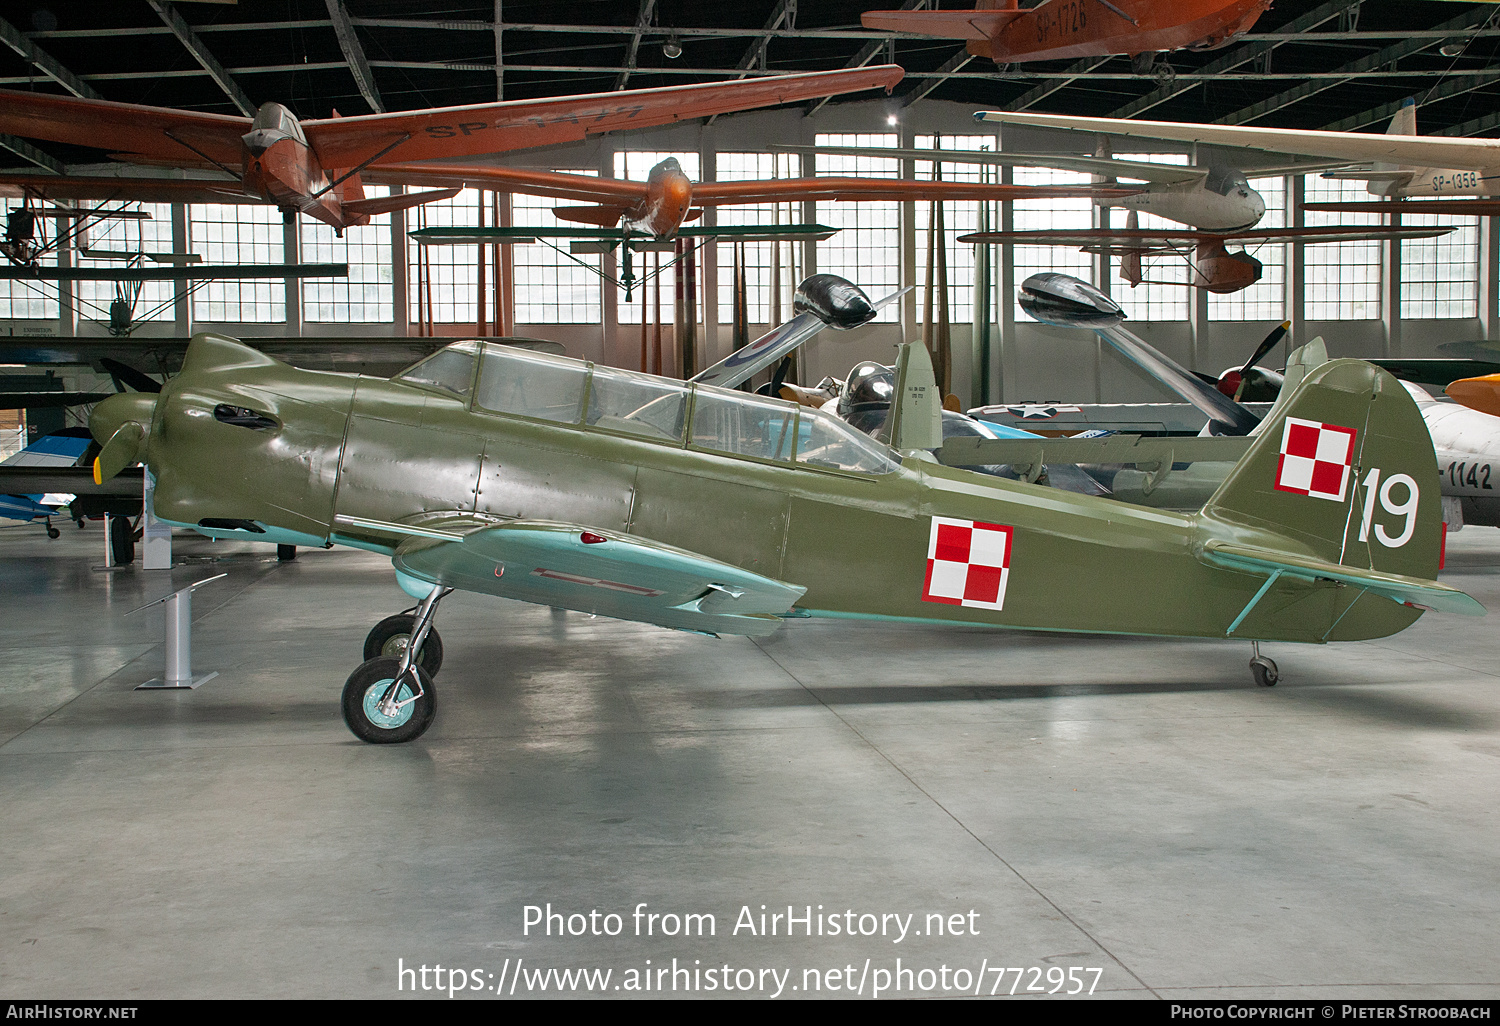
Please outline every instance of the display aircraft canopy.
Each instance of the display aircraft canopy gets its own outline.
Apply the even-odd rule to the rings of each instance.
[[[1118,55],[1139,55],[1185,48],[1204,49],[1222,46],[1249,29],[1271,5],[1271,0],[1052,0],[1022,10],[1017,0],[979,0],[976,10],[870,11],[861,16],[863,26],[937,37],[966,39],[968,53],[993,59],[997,64]]]
[[[862,69],[758,78],[705,85],[693,85],[301,121],[281,103],[262,104],[253,119],[43,93],[0,91],[0,133],[109,150],[128,162],[187,168],[216,167],[233,178],[240,191],[322,220],[338,229],[366,223],[370,216],[452,195],[452,191],[366,199],[358,173],[384,164],[472,156],[576,141],[604,132],[652,126],[879,87],[890,90],[904,74],[897,65]]]

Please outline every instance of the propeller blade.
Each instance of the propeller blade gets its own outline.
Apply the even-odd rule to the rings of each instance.
[[[143,372],[110,357],[101,357],[99,362],[112,377],[134,388],[137,392],[156,394],[162,391],[162,384]]]
[[[1290,321],[1284,321],[1270,332],[1260,344],[1247,362],[1240,370],[1240,374],[1244,375],[1278,344],[1288,332],[1290,325]]]

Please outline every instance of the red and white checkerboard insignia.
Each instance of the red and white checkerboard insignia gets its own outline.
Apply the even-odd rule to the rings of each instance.
[[[1275,487],[1280,490],[1341,502],[1345,500],[1357,433],[1354,429],[1303,419],[1286,417]]]
[[[1012,527],[967,520],[933,517],[922,600],[977,608],[999,610],[1003,608],[1006,589],[1013,531]]]

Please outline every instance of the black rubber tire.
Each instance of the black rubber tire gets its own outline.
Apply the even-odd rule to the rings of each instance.
[[[113,565],[122,566],[133,563],[135,552],[133,527],[128,517],[118,516],[110,516],[108,521],[111,538],[111,549],[114,559]]]
[[[1250,667],[1254,681],[1257,685],[1265,687],[1275,686],[1279,680],[1279,670],[1274,661],[1263,656],[1251,660]]]
[[[367,636],[363,649],[363,657],[368,660],[383,656],[400,657],[404,649],[404,639],[408,641],[417,617],[413,614],[403,613],[389,616],[378,623]],[[436,629],[431,627],[424,642],[420,660],[421,667],[430,677],[435,677],[441,669],[444,657],[443,643]]]
[[[404,743],[420,737],[430,726],[435,714],[435,692],[432,680],[420,667],[414,667],[412,673],[418,675],[423,695],[406,707],[411,710],[409,718],[397,725],[391,726],[372,720],[367,708],[367,695],[375,701],[399,671],[400,660],[392,657],[380,657],[362,663],[348,678],[341,695],[341,709],[346,724],[354,735],[367,743],[378,744]],[[401,698],[410,697],[410,682],[402,684]]]
[[[295,560],[297,556],[297,547],[293,544],[277,544],[277,560],[283,562],[287,562]]]
[[[49,525],[46,528],[47,537],[54,540],[59,538],[61,533],[60,530],[55,527]]]

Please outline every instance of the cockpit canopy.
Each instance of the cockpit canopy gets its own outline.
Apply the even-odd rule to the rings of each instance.
[[[306,138],[298,119],[288,108],[281,104],[273,102],[266,102],[259,107],[252,122],[251,131],[270,130],[280,132],[306,144]]]
[[[792,463],[863,474],[883,474],[896,470],[900,460],[889,449],[830,414],[788,402],[494,344],[466,341],[451,345],[396,376],[395,380],[467,400],[476,412],[501,414],[636,437],[676,447],[686,446],[733,456]]]
[[[1251,188],[1244,173],[1235,168],[1224,166],[1211,166],[1204,179],[1204,189],[1226,197],[1238,192],[1241,196],[1249,196]]]

